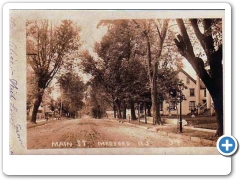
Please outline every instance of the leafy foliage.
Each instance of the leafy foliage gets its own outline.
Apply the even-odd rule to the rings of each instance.
[[[108,30],[107,32],[100,42],[95,44],[95,51],[99,58],[95,58],[86,51],[82,52],[81,61],[81,68],[87,73],[92,75],[92,83],[102,87],[102,91],[106,93],[111,100],[109,100],[113,105],[114,110],[116,108],[118,112],[118,115],[121,119],[121,109],[124,113],[125,108],[130,106],[129,104],[149,101],[149,95],[152,88],[153,69],[155,74],[154,76],[156,84],[158,84],[155,88],[156,94],[165,94],[167,91],[165,79],[168,77],[169,82],[168,86],[171,86],[171,82],[176,78],[173,78],[176,67],[181,67],[180,63],[176,63],[178,59],[170,58],[170,52],[174,52],[174,46],[159,47],[162,35],[167,32],[160,32],[160,26],[166,26],[166,23],[156,20],[114,20],[112,21],[101,21],[99,25],[103,25],[107,26]],[[148,60],[148,47],[150,48],[152,60]],[[147,36],[152,43],[149,47],[146,38],[146,31],[148,31]],[[164,53],[160,59],[162,50]],[[170,43],[170,38],[168,38],[168,39]],[[176,52],[175,55],[177,57]]]
[[[27,62],[33,70],[34,74],[34,78],[36,86],[35,88],[36,94],[33,111],[32,118],[32,122],[36,123],[36,116],[38,108],[41,104],[43,95],[45,90],[49,85],[51,81],[56,74],[66,61],[68,55],[77,50],[80,44],[79,41],[79,29],[72,21],[68,20],[63,20],[59,25],[55,26],[47,20],[42,20],[38,21],[26,21],[26,44],[27,58]]]
[[[60,85],[61,91],[62,104],[63,108],[63,112],[66,113],[77,114],[77,110],[78,111],[83,107],[84,103],[83,104],[84,93],[86,89],[86,87],[84,83],[83,83],[81,79],[78,75],[71,72],[67,72],[69,73],[64,74],[59,77],[58,81]]]

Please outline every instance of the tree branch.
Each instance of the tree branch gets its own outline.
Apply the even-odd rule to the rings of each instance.
[[[207,53],[206,50],[206,48],[204,40],[204,36],[201,32],[198,26],[197,19],[190,19],[191,24],[196,35],[199,41],[205,52],[206,53]]]
[[[176,19],[176,21],[180,30],[181,35],[182,36],[178,35],[178,42],[175,38],[175,42],[180,51],[182,55],[188,59],[188,58],[190,59],[194,59],[195,56],[191,42],[187,32],[186,28],[182,19]]]
[[[188,61],[192,66],[195,71],[202,80],[206,86],[208,88],[209,92],[213,92],[214,86],[212,82],[211,78],[205,69],[203,60],[200,58],[195,56],[192,45],[190,41],[190,39],[187,33],[186,28],[184,24],[182,19],[178,19],[175,21],[177,21],[181,34],[182,35],[178,35],[178,39],[176,39],[174,40],[180,52]]]

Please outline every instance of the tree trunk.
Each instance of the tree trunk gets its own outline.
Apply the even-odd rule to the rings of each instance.
[[[123,119],[126,119],[126,105],[124,101],[123,104]]]
[[[153,113],[153,124],[160,124],[160,121],[159,104],[157,100],[157,94],[158,96],[157,89],[157,77],[159,61],[161,56],[164,40],[166,36],[168,24],[168,20],[164,20],[163,25],[161,32],[160,31],[158,27],[156,27],[157,33],[158,31],[158,42],[159,40],[158,51],[157,56],[152,56],[152,54],[151,47],[152,49],[151,41],[147,30],[144,33],[146,38],[147,44],[147,59],[146,61],[149,80],[150,80],[151,92],[152,107]]]
[[[119,100],[116,101],[117,110],[118,114],[117,112],[117,117],[120,119],[122,119],[121,106],[121,104]]]
[[[114,117],[114,118],[118,117],[116,115],[116,107],[114,103],[113,107]]]
[[[147,124],[147,120],[146,113],[147,108],[145,107],[147,107],[147,103],[145,101],[144,106],[144,112],[145,124]]]
[[[136,117],[134,105],[134,102],[131,102],[130,106],[131,104],[131,120],[136,120],[137,118]]]
[[[137,107],[138,111],[138,121],[140,125],[140,104],[137,105],[138,109]]]
[[[39,92],[36,100],[35,101],[32,113],[31,121],[32,123],[36,123],[38,109],[42,101],[43,93],[41,92]]]
[[[157,100],[157,93],[156,80],[154,79],[152,80],[151,93],[152,104],[153,116],[153,124],[160,124],[159,117],[160,116],[159,109],[159,104]]]
[[[212,55],[215,62],[216,61],[219,63],[216,63],[212,62],[211,67],[211,72],[212,72],[211,76],[213,79],[214,85],[214,89],[209,91],[210,95],[211,94],[214,104],[215,111],[217,118],[217,122],[218,124],[217,129],[216,136],[220,137],[221,136],[224,134],[223,119],[223,113],[224,109],[223,108],[223,68],[222,63],[220,63],[218,62],[222,59],[222,52],[219,48],[219,52],[214,52],[216,53]]]
[[[153,116],[151,114],[151,109],[152,105],[151,104],[147,104],[147,116],[149,117]]]
[[[215,106],[217,105],[214,105],[217,118],[217,123],[218,121],[217,125],[217,129],[216,136],[220,137],[221,136],[224,134],[223,125],[223,109],[220,104],[219,105]],[[213,103],[216,104],[218,103]]]
[[[216,136],[220,137],[221,136],[224,134],[223,125],[223,90],[220,86],[219,88],[216,87],[214,92],[212,96],[213,101],[214,103],[214,107],[217,119],[217,129]]]

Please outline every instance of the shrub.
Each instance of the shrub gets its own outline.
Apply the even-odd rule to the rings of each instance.
[[[95,106],[91,108],[91,116],[96,119],[100,119],[104,116],[105,112],[100,106]]]

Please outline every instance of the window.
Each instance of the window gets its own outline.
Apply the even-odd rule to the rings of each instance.
[[[160,102],[159,106],[159,110],[162,111],[163,111],[163,102]]]
[[[190,96],[195,96],[195,89],[194,88],[190,88]]]
[[[172,110],[176,110],[176,102],[174,101],[170,103],[169,104],[169,109]]]
[[[190,111],[195,109],[195,101],[189,101],[189,109]]]
[[[189,77],[186,77],[186,84],[190,84],[190,80]]]
[[[206,89],[204,89],[204,97],[206,97]]]

